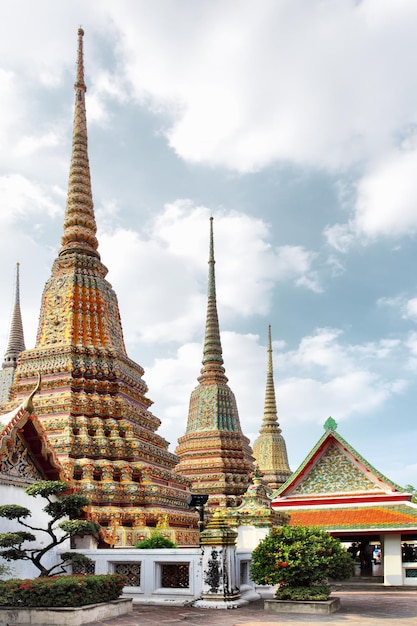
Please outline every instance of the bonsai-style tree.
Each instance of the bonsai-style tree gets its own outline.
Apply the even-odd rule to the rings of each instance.
[[[0,534],[0,556],[8,561],[26,560],[31,562],[40,572],[39,577],[45,577],[65,573],[67,564],[76,562],[84,566],[92,561],[83,555],[66,552],[61,555],[62,562],[48,568],[42,562],[43,557],[52,549],[66,541],[67,539],[76,535],[94,535],[99,531],[100,525],[91,521],[79,519],[82,515],[82,509],[89,504],[88,498],[80,494],[68,494],[68,485],[60,481],[40,481],[28,487],[25,491],[29,496],[43,496],[48,502],[43,509],[50,517],[46,528],[40,528],[29,524],[25,520],[31,516],[31,509],[18,505],[7,504],[0,506],[0,516],[12,520],[16,520],[20,525],[33,531],[46,533],[48,539],[45,545],[41,548],[24,547],[23,543],[35,541],[36,537],[33,533],[23,530]]]
[[[327,582],[328,578],[339,580],[345,580],[353,574],[354,563],[351,554],[346,551],[340,542],[318,527],[288,526],[272,528],[269,535],[262,540],[252,552],[251,573],[252,580],[258,584],[273,585],[279,585],[276,594],[277,599],[304,600],[325,600],[329,597],[331,590]]]

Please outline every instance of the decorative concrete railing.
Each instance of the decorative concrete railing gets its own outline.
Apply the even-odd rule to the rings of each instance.
[[[88,573],[104,574],[109,573],[120,573],[127,577],[129,584],[124,588],[123,597],[132,598],[134,604],[186,605],[192,603],[200,598],[202,590],[202,550],[198,548],[144,550],[122,549],[78,549],[71,552],[81,553],[91,559],[94,563]],[[250,579],[250,567],[251,551],[237,550],[236,555],[236,568],[242,598],[251,601],[261,597],[255,591],[254,583]]]

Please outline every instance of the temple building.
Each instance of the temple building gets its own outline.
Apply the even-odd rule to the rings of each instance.
[[[277,489],[291,476],[291,472],[288,462],[286,444],[281,432],[278,421],[273,373],[272,345],[271,334],[271,327],[269,324],[268,331],[268,354],[266,388],[263,419],[259,434],[253,445],[253,454],[258,469],[263,477],[266,484],[273,490]]]
[[[213,218],[210,218],[210,243],[209,260],[208,299],[202,367],[197,386],[191,393],[186,433],[178,439],[176,451],[180,461],[176,469],[177,473],[191,480],[193,493],[209,495],[207,507],[212,510],[218,506],[234,506],[241,503],[241,497],[246,491],[250,483],[254,466],[249,440],[242,432],[235,397],[227,382],[223,360],[216,300],[214,247],[213,236]]]
[[[16,268],[15,297],[9,332],[8,342],[4,357],[0,374],[0,408],[9,400],[10,390],[13,382],[19,354],[25,350],[25,345],[20,303],[19,266],[17,262]]]
[[[152,402],[147,396],[147,386],[143,379],[144,369],[127,356],[116,294],[106,278],[107,270],[99,256],[89,167],[83,53],[83,31],[80,27],[78,31],[78,51],[72,148],[67,199],[61,246],[44,289],[35,348],[22,351],[16,368],[7,412],[19,405],[32,389],[40,373],[42,377],[41,389],[34,400],[34,410],[70,486],[88,496],[91,502],[87,515],[111,532],[116,546],[132,546],[152,528],[163,523],[179,545],[198,545],[198,515],[188,507],[189,480],[174,470],[179,458],[168,450],[169,443],[157,433],[161,422],[150,410]]]
[[[274,495],[272,506],[274,510],[289,515],[289,525],[318,526],[343,542],[354,544],[365,551],[367,545],[381,546],[381,572],[385,585],[415,585],[417,574],[417,562],[409,562],[404,558],[402,546],[415,543],[417,539],[417,504],[412,502],[412,494],[392,481],[377,470],[346,441],[337,431],[337,423],[329,417],[324,426],[325,432],[299,467],[288,480]],[[380,572],[370,563],[362,563],[361,575],[377,576]]]

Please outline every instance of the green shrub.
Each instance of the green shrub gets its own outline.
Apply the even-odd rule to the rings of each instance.
[[[280,600],[284,600],[301,601],[305,600],[322,601],[327,600],[331,592],[330,586],[326,585],[319,585],[304,587],[291,587],[284,585],[285,586],[280,586],[276,594],[276,598]]]
[[[15,579],[6,581],[0,581],[0,605],[14,607],[76,607],[116,600],[122,593],[126,581],[125,577],[115,574],[101,575],[56,576],[22,580]]]
[[[176,548],[177,544],[170,539],[158,533],[154,533],[149,537],[143,540],[139,543],[135,545],[135,548],[140,549],[151,549]]]
[[[348,579],[353,573],[354,564],[351,556],[343,547],[339,541],[320,528],[296,526],[283,526],[271,529],[270,534],[252,551],[251,574],[252,580],[258,584],[273,585],[281,585],[276,596],[281,598],[281,590],[285,587],[310,587],[323,584],[330,578],[338,580]]]

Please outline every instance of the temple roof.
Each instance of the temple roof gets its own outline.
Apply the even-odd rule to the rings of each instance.
[[[372,493],[382,495],[400,493],[402,494],[407,491],[389,479],[376,469],[345,440],[336,430],[336,423],[330,417],[325,424],[326,431],[298,468],[281,488],[274,495],[274,499],[289,501],[291,499],[299,501],[306,499],[326,497],[368,496]]]
[[[64,470],[47,438],[43,427],[40,421],[34,413],[34,409],[32,401],[33,397],[40,389],[40,376],[37,386],[28,397],[18,407],[7,413],[0,415],[0,481],[15,484],[31,482],[35,480],[65,480]]]
[[[325,424],[325,432],[306,458],[283,486],[275,492],[271,505],[275,509],[290,514],[290,525],[318,526],[335,533],[363,532],[397,530],[417,530],[417,506],[411,502],[412,495],[378,471],[345,440],[336,431],[336,422],[330,417]]]
[[[290,525],[316,526],[335,531],[366,530],[407,529],[417,529],[417,505],[410,502],[406,503],[378,506],[370,506],[343,508],[320,508],[290,511]]]

